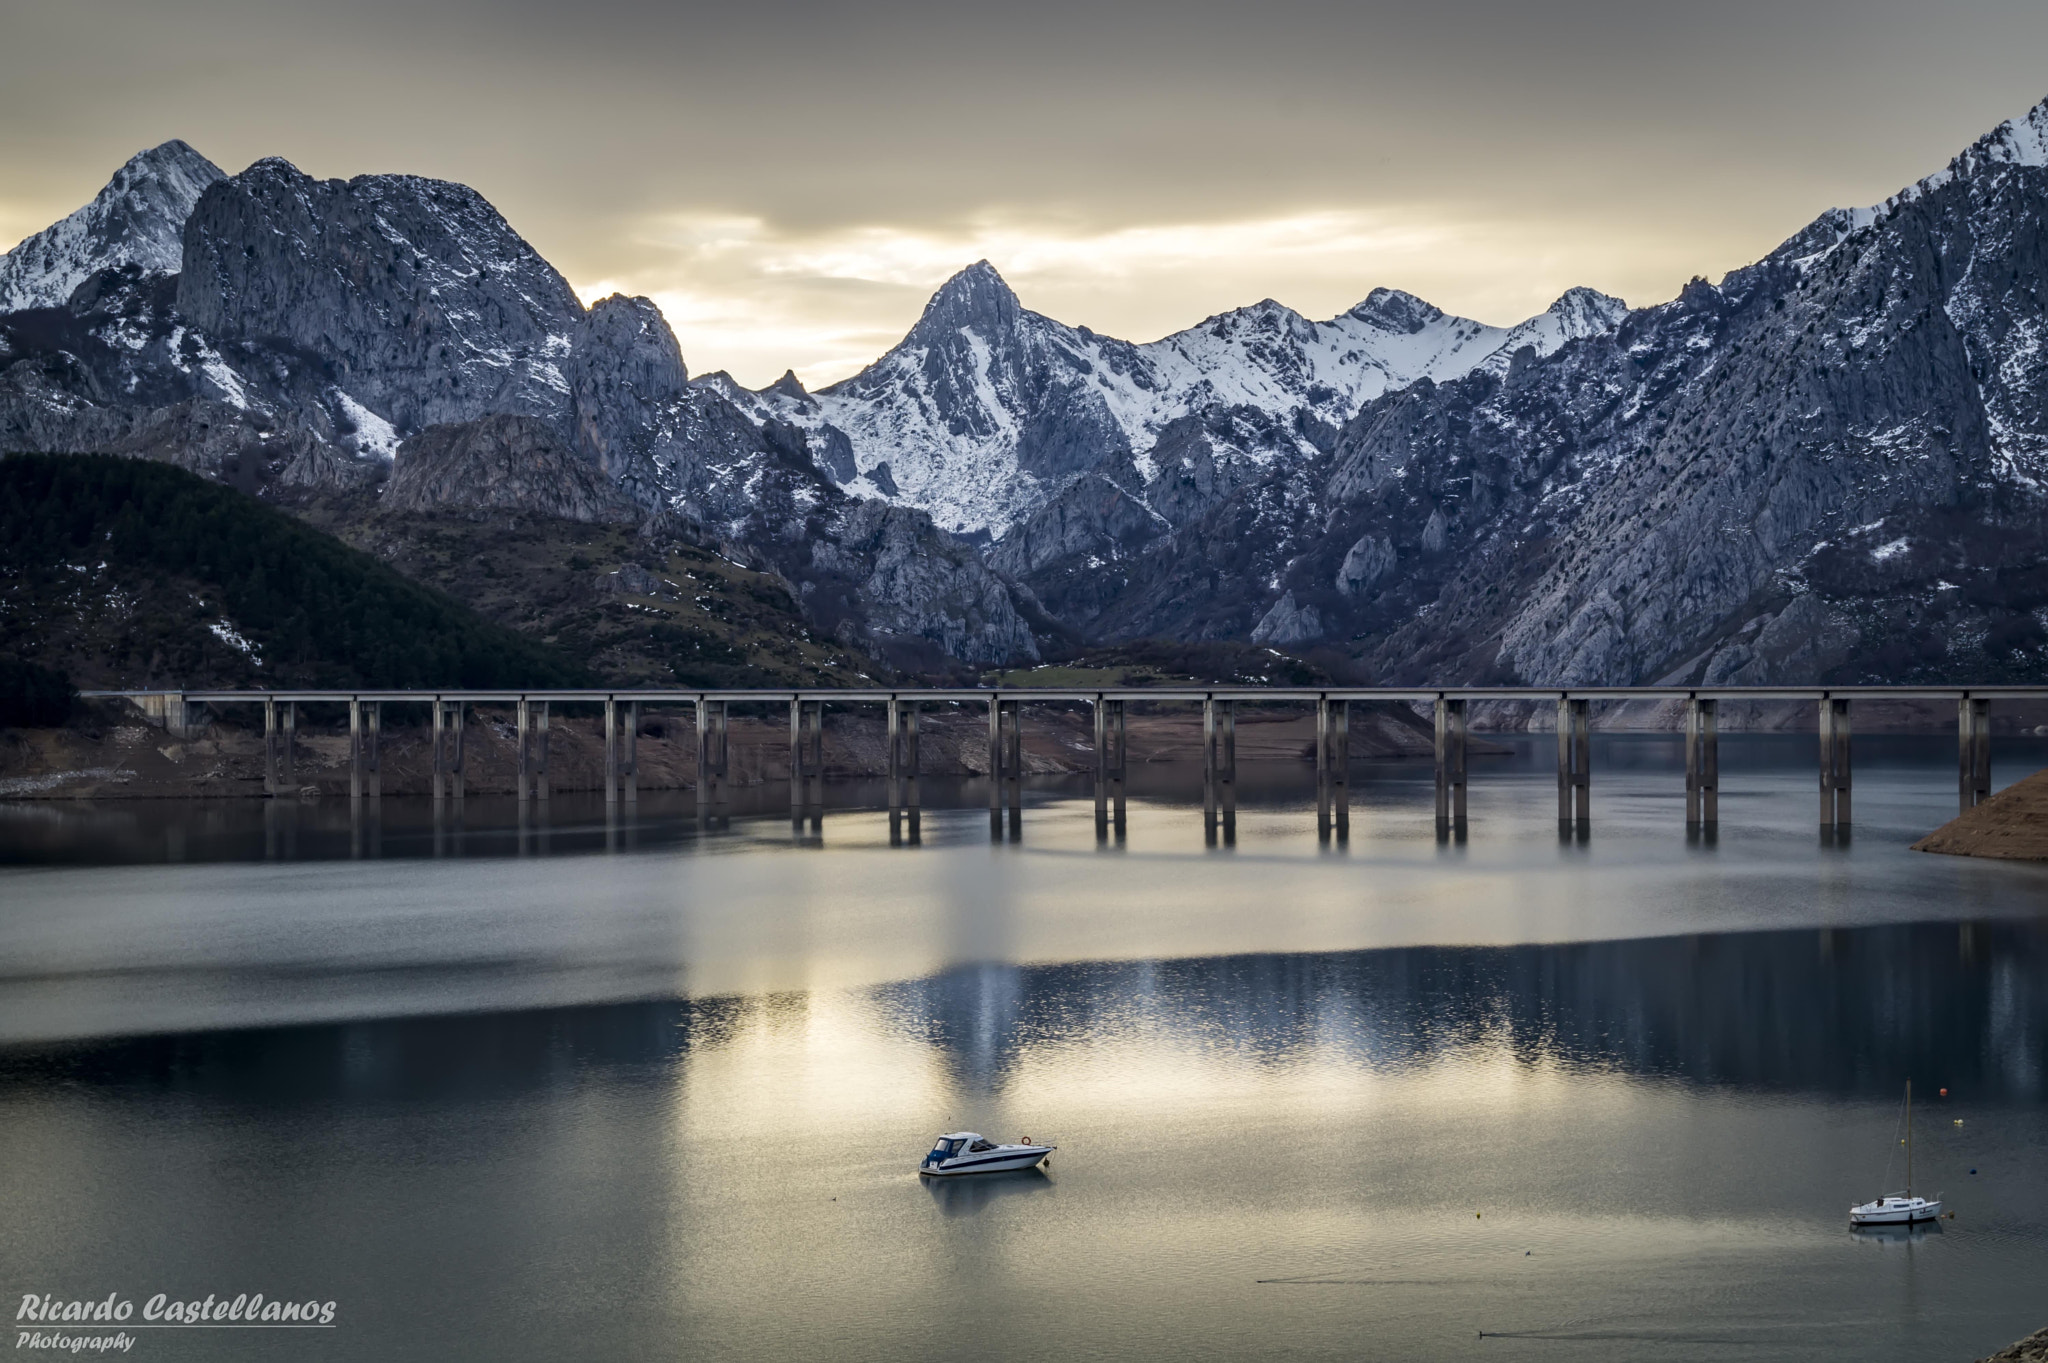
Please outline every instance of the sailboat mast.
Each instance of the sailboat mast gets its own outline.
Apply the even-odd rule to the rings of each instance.
[[[1910,1077],[1906,1082],[1905,1094],[1906,1122],[1906,1194],[1910,1199],[1913,1171],[1912,1152],[1912,1087]]]

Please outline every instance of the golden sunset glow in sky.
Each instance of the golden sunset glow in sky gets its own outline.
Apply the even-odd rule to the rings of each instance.
[[[1543,7],[1479,0],[1425,6],[1290,0],[1255,6],[1134,0],[1112,3],[713,6],[628,0],[324,4],[306,0],[81,0],[10,11],[0,73],[0,244],[32,233],[83,204],[134,151],[180,136],[230,172],[272,154],[323,177],[397,171],[460,180],[482,191],[587,299],[618,289],[657,299],[697,373],[722,368],[757,386],[791,367],[813,387],[849,375],[900,338],[943,279],[981,257],[993,261],[1029,307],[1130,340],[1148,340],[1266,296],[1324,318],[1389,285],[1493,324],[1517,321],[1579,284],[1647,305],[1756,258],[1828,207],[1878,202],[2047,94],[2048,6],[1984,0],[1934,7],[1897,0],[1736,0],[1714,7],[1579,0]]]

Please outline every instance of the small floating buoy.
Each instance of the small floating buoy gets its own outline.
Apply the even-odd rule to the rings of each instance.
[[[1948,1096],[1948,1089],[1944,1087],[1939,1090],[1939,1096],[1944,1097]]]
[[[1530,1251],[1525,1251],[1525,1257],[1530,1257],[1533,1253]]]
[[[1482,1214],[1478,1212],[1475,1212],[1475,1219],[1480,1219]]]
[[[1956,1126],[1960,1126],[1964,1125],[1963,1119],[1954,1119],[1953,1124]]]
[[[1968,1171],[1971,1176],[1976,1175],[1978,1171],[1974,1168],[1972,1168]]]

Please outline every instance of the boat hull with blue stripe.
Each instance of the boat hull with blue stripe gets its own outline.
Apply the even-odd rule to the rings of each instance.
[[[939,1177],[1018,1171],[1040,1167],[1056,1147],[1029,1143],[1000,1144],[987,1141],[977,1132],[954,1132],[940,1137],[919,1167],[919,1175]]]

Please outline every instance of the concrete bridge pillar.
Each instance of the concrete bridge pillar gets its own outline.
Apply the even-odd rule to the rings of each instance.
[[[1126,778],[1127,774],[1125,701],[1118,699],[1107,699],[1098,694],[1093,701],[1094,741],[1095,812],[1097,840],[1106,840],[1113,820],[1115,832],[1121,837],[1126,832]]]
[[[728,707],[725,701],[700,698],[696,701],[697,779],[697,798],[700,827],[708,826],[706,821],[719,817],[727,804],[728,756]]]
[[[169,736],[181,738],[189,737],[194,713],[203,707],[188,706],[183,690],[129,696],[132,702],[144,715],[147,721],[165,730]]]
[[[462,801],[465,794],[463,718],[465,702],[436,697],[433,706],[432,742],[433,746],[433,799],[438,802],[451,793],[456,802]]]
[[[437,810],[446,797],[446,778],[447,770],[446,747],[446,704],[438,694],[432,700],[430,726],[431,760],[431,797]],[[439,856],[439,838],[437,825],[436,855]]]
[[[381,723],[382,701],[371,701],[366,704],[367,737],[366,768],[369,797],[373,800],[381,799]]]
[[[1989,710],[1989,699],[1965,697],[1958,702],[1959,770],[1959,811],[1966,812],[1987,799],[1991,790]]]
[[[535,716],[535,791],[537,799],[543,803],[549,802],[551,793],[551,783],[549,773],[549,754],[550,704],[547,700],[536,701],[537,709]]]
[[[798,698],[790,702],[790,754],[791,814],[793,823],[801,823],[806,810],[810,810],[814,827],[822,822],[822,775],[823,771],[822,734],[823,701]]]
[[[1234,845],[1236,802],[1234,701],[1219,700],[1212,696],[1204,699],[1203,730],[1205,817],[1206,840],[1212,846],[1216,842],[1219,814],[1226,843]]]
[[[988,756],[990,771],[990,808],[991,834],[999,836],[1002,830],[1002,805],[1007,804],[1010,810],[1011,831],[1014,836],[1021,828],[1021,704],[1019,700],[992,697],[989,702]]]
[[[458,700],[449,703],[448,719],[450,727],[449,748],[452,797],[459,805],[466,796],[466,703]]]
[[[609,810],[618,803],[620,791],[620,736],[618,732],[618,703],[615,697],[607,696],[604,702],[602,718],[604,802]]]
[[[295,748],[297,701],[288,701],[283,704],[282,719],[282,777],[285,790],[295,793],[298,789],[295,764]]]
[[[892,845],[901,845],[902,825],[907,814],[910,843],[921,843],[921,824],[918,745],[921,703],[893,696],[888,700],[886,717],[887,781]]]
[[[264,721],[265,745],[265,790],[267,795],[274,797],[282,793],[281,751],[282,737],[278,702],[273,698],[267,697],[262,701]]]
[[[381,799],[380,743],[381,727],[381,702],[351,697],[349,703],[350,756],[351,760],[350,791],[352,800],[361,800],[366,794],[372,799]]]
[[[1686,773],[1686,821],[1689,828],[1715,828],[1718,822],[1718,759],[1717,700],[1694,697],[1688,700],[1685,731]]]
[[[637,700],[626,703],[621,761],[622,794],[625,805],[637,808],[637,741],[641,723],[641,703]]]
[[[1589,701],[1560,696],[1557,718],[1558,768],[1558,817],[1561,827],[1575,824],[1582,829],[1590,823],[1590,734]]]
[[[516,702],[515,717],[517,760],[517,798],[523,804],[537,797],[547,799],[546,746],[547,705],[545,701],[535,701],[521,696]]]
[[[1851,746],[1850,703],[1848,698],[1824,697],[1820,702],[1819,721],[1821,824],[1824,833],[1846,832],[1851,824]]]
[[[1327,841],[1334,829],[1340,841],[1348,839],[1349,701],[1320,697],[1316,703],[1316,737],[1315,741],[1319,838]]]
[[[1434,716],[1435,758],[1436,828],[1440,838],[1455,833],[1462,837],[1467,831],[1467,753],[1468,743],[1467,700],[1440,696],[1436,699]]]

